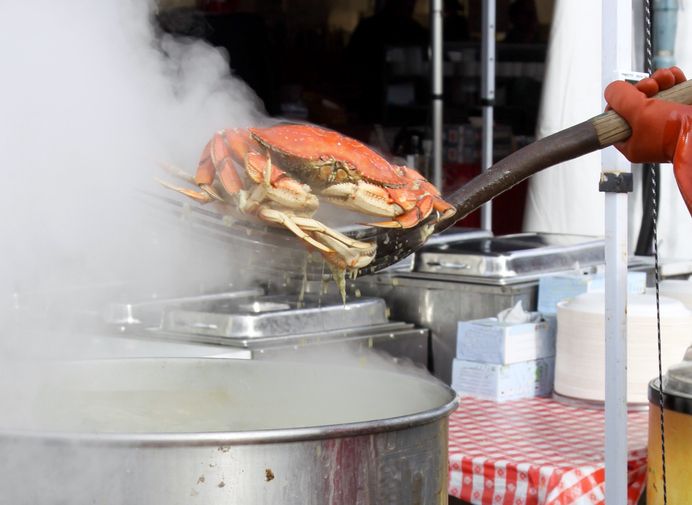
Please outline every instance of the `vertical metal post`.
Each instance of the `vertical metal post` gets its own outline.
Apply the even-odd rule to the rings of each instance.
[[[437,188],[442,189],[442,159],[443,111],[443,0],[432,0],[431,16],[432,76],[432,117],[433,149],[432,153],[433,177],[433,183]]]
[[[606,275],[605,298],[605,340],[605,383],[606,387],[605,396],[605,448],[606,504],[625,505],[627,501],[627,320],[626,312],[627,296],[627,193],[606,193],[605,198]]]
[[[483,109],[483,118],[481,167],[485,172],[493,163],[493,129],[495,90],[495,76],[496,4],[495,0],[484,0],[482,11],[482,49],[481,53],[482,69],[482,86],[481,101]],[[492,231],[492,202],[490,201],[481,207],[481,229]]]
[[[605,469],[606,480],[605,492],[607,505],[626,505],[627,501],[627,284],[627,258],[628,196],[626,192],[605,192],[605,254],[606,258],[605,287]],[[604,87],[613,80],[620,78],[620,73],[632,69],[632,0],[602,0],[602,83]],[[631,164],[612,147],[602,152],[602,170],[608,175],[631,173]]]
[[[679,0],[653,0],[654,13],[653,17],[654,27],[653,41],[654,49],[654,69],[661,68],[665,68],[673,66],[675,61],[674,55],[675,41],[677,29],[677,21],[679,6]]]

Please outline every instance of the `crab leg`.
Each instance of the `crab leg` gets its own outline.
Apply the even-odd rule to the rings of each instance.
[[[309,231],[312,235],[335,251],[326,255],[327,259],[332,263],[341,267],[356,268],[361,268],[369,264],[374,257],[376,250],[376,246],[372,244],[355,240],[325,225],[319,221],[309,218],[294,217],[294,221],[304,230]]]
[[[225,201],[213,185],[217,177],[225,191],[230,195],[234,195],[243,189],[243,184],[233,165],[232,151],[228,145],[239,133],[234,130],[225,130],[216,133],[205,147],[200,157],[196,174],[194,178],[173,165],[164,164],[163,168],[176,177],[199,187],[202,191],[197,191],[178,187],[164,181],[158,180],[163,186],[176,191],[189,197],[200,203],[208,203],[214,200],[219,201]]]
[[[330,254],[324,254],[329,262],[341,268],[346,268],[355,269],[362,268],[371,263],[374,258],[376,251],[376,245],[361,243],[367,245],[367,249],[356,248],[348,246],[341,241],[333,238],[330,235],[324,234],[318,231],[314,231],[313,234],[335,251]]]
[[[180,187],[158,178],[155,180],[165,187],[173,190],[191,198],[200,203],[204,204],[213,201],[224,201],[210,184],[198,184],[194,177],[188,174],[179,168],[173,165],[164,163],[160,165],[169,173],[177,178],[185,181],[193,185],[197,185],[202,191],[197,191]]]
[[[311,215],[318,208],[319,202],[316,196],[311,193],[310,187],[297,181],[278,168],[272,163],[269,155],[265,155],[255,152],[248,152],[245,157],[245,170],[252,180],[265,188],[266,196],[283,208],[296,210],[303,214]]]
[[[296,218],[278,210],[265,207],[261,207],[257,215],[261,219],[272,223],[281,224],[297,236],[317,249],[325,253],[333,253],[332,249],[316,240],[306,233],[295,221]]]
[[[394,220],[374,223],[368,223],[369,226],[388,228],[411,228],[417,225],[430,214],[433,208],[433,199],[431,195],[425,195],[417,201],[414,207],[400,215],[396,216]]]
[[[341,259],[349,268],[362,268],[371,262],[377,248],[371,244],[355,240],[341,233],[326,226],[322,223],[314,219],[297,216],[293,216],[281,211],[262,206],[256,214],[262,219],[269,222],[283,225],[301,239],[315,247],[328,257],[332,263],[339,263]],[[252,200],[253,194],[248,201]]]
[[[294,208],[313,213],[318,204],[316,197],[309,193],[309,189],[298,183],[272,164],[270,157],[253,152],[245,153],[245,169],[249,176],[258,184],[250,194],[242,189],[238,193],[239,198],[238,205],[240,211],[249,214],[253,214],[265,221],[283,226],[300,238],[317,249],[324,253],[333,253],[332,249],[326,245],[316,240],[303,230],[296,220],[305,219],[271,207],[265,202],[270,201],[277,203],[283,208]],[[260,164],[264,165],[262,169],[259,168]]]
[[[355,268],[364,266],[371,262],[375,252],[373,245],[352,239],[341,233],[326,226],[322,223],[309,217],[295,216],[267,207],[262,207],[258,214],[263,219],[284,225],[295,234],[329,256],[335,262],[334,253],[350,267]],[[309,192],[310,188],[299,183],[274,166],[269,155],[265,156],[252,152],[246,156],[246,170],[256,182],[261,182],[258,186],[250,200],[267,197],[283,207],[295,208],[300,209],[304,212],[312,213],[316,208],[318,203],[317,198]],[[260,164],[264,164],[261,175],[261,181],[259,181]],[[305,233],[310,232],[313,237],[320,237],[319,242]],[[262,188],[261,194],[258,189]]]
[[[335,204],[373,215],[385,217],[393,217],[403,213],[404,211],[401,206],[393,202],[388,192],[383,187],[362,181],[355,183],[342,183],[332,185],[320,191],[320,195],[329,197],[330,201]]]
[[[291,216],[284,212],[266,207],[261,207],[257,214],[259,218],[269,222],[283,225],[297,236],[320,251],[333,263],[343,263],[350,268],[361,268],[369,264],[372,260],[376,251],[376,247],[370,244],[352,239],[326,226],[314,219],[295,216]],[[305,232],[310,232],[311,236]]]
[[[363,181],[356,183],[342,183],[329,186],[321,191],[319,195],[328,197],[329,201],[337,205],[346,207],[373,215],[393,218],[393,220],[375,223],[365,223],[369,226],[388,228],[410,228],[415,226],[428,216],[434,208],[442,215],[441,219],[445,219],[453,214],[455,208],[437,196],[437,190],[423,179],[408,178],[411,182],[409,188],[385,188]]]
[[[240,134],[237,130],[224,130],[214,135],[203,151],[195,178],[197,184],[212,184],[216,175],[227,193],[232,195],[245,188],[234,166],[233,159],[234,153],[232,149],[235,145],[236,139]]]
[[[410,228],[415,226],[430,214],[438,198],[425,192],[421,197],[419,188],[404,189],[384,188],[360,180],[357,184],[349,183],[336,184],[322,190],[321,194],[327,196],[335,204],[347,207],[373,215],[394,218],[393,220],[366,224],[372,226],[386,228]],[[448,211],[447,203],[438,204],[442,211]]]
[[[296,224],[306,231],[314,232],[318,232],[332,238],[349,247],[365,250],[369,250],[373,247],[371,244],[353,239],[333,229],[314,219],[301,217],[295,217],[294,220]]]
[[[437,222],[443,221],[452,217],[456,212],[456,208],[438,196],[433,196],[433,207],[440,215]]]
[[[442,199],[440,193],[437,188],[428,181],[418,172],[406,166],[398,166],[397,168],[401,170],[403,176],[412,182],[410,186],[412,189],[422,191],[433,196],[433,207],[440,215],[437,221],[442,221],[451,217],[456,211],[455,207]]]
[[[282,225],[297,236],[314,247],[326,253],[333,251],[330,248],[322,244],[311,237],[300,228],[295,222],[294,217],[290,216],[284,212],[268,207],[264,203],[267,199],[267,189],[265,185],[260,184],[250,193],[244,190],[238,191],[238,207],[240,211],[246,214],[255,215],[264,221]]]
[[[169,189],[173,190],[186,196],[198,202],[198,203],[205,204],[215,200],[215,198],[205,191],[197,191],[176,186],[167,182],[157,178],[156,180],[163,186]]]

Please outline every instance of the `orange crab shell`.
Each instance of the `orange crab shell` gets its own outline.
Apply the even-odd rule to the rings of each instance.
[[[344,136],[334,131],[311,125],[291,124],[289,125],[279,125],[266,128],[250,128],[251,136],[273,154],[281,157],[290,164],[297,165],[309,179],[336,182],[354,182],[362,179],[381,185],[391,187],[401,187],[406,183],[395,167],[384,158],[359,141]]]

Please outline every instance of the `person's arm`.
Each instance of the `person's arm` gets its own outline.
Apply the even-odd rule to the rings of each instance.
[[[684,73],[676,67],[656,71],[650,78],[644,79],[635,85],[620,81],[613,82],[605,89],[605,98],[611,108],[620,114],[628,123],[632,130],[632,136],[625,142],[615,145],[631,162],[673,162],[676,181],[690,213],[692,216],[692,106],[673,103],[655,99],[650,97],[661,91],[686,80]]]

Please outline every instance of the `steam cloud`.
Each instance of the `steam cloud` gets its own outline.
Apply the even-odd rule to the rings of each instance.
[[[190,241],[179,226],[164,226],[151,215],[151,207],[143,204],[141,190],[171,195],[154,181],[165,176],[158,164],[166,161],[193,173],[202,148],[215,130],[267,121],[256,97],[248,87],[230,75],[225,55],[201,42],[158,35],[150,21],[155,7],[152,0],[21,0],[0,2],[0,66],[0,162],[2,177],[0,201],[0,235],[3,245],[0,260],[0,433],[6,426],[27,426],[37,389],[41,389],[41,366],[15,366],[17,357],[82,357],[78,336],[84,317],[135,281],[157,289],[167,284],[181,286],[227,278],[241,267],[231,251]],[[57,461],[46,452],[42,441],[19,438],[18,442],[0,437],[0,504],[91,504],[93,496],[107,496],[110,503],[135,503],[127,479],[148,478],[125,473],[138,456],[136,451],[108,451],[101,457],[79,445],[60,447],[68,456]],[[344,352],[329,355],[364,366],[386,367],[387,360],[376,355],[353,357]],[[136,502],[158,503],[156,487]],[[322,362],[324,357],[307,354],[300,359]]]
[[[169,195],[154,179],[164,175],[158,164],[167,161],[193,173],[203,146],[216,129],[259,123],[265,118],[257,98],[247,86],[230,75],[228,61],[222,53],[200,42],[158,35],[151,21],[156,6],[149,0],[32,0],[0,3],[0,69],[0,163],[2,175],[0,205],[0,232],[2,251],[0,258],[0,430],[12,425],[12,418],[29,421],[22,412],[30,407],[44,367],[31,359],[29,367],[20,365],[27,358],[55,357],[79,358],[83,352],[79,330],[90,311],[100,309],[101,297],[123,296],[122,287],[135,283],[159,290],[163,285],[185,286],[205,278],[224,278],[223,267],[234,269],[229,251],[191,242],[174,220],[166,226],[152,216],[151,204],[143,203],[142,190]],[[3,439],[0,449],[0,503],[82,503],[88,500],[81,484],[108,486],[108,475],[117,475],[124,467],[75,468],[47,459],[41,477],[34,478],[24,471],[31,462],[45,459],[42,445],[30,447]],[[125,488],[104,491],[114,503],[127,503]]]
[[[0,324],[7,329],[8,308],[16,294],[60,292],[54,301],[64,303],[73,289],[75,308],[82,303],[77,294],[80,286],[94,286],[146,277],[189,282],[203,271],[218,267],[205,261],[205,250],[198,244],[188,244],[175,230],[157,226],[141,203],[141,190],[165,193],[154,180],[164,176],[158,164],[167,161],[193,173],[202,148],[216,129],[259,123],[265,118],[257,98],[245,84],[231,76],[225,55],[200,41],[180,40],[157,33],[151,21],[156,6],[148,0],[62,0],[34,0],[25,2],[0,2],[0,66],[0,161],[3,191],[0,200],[0,233],[3,245],[0,266]]]

